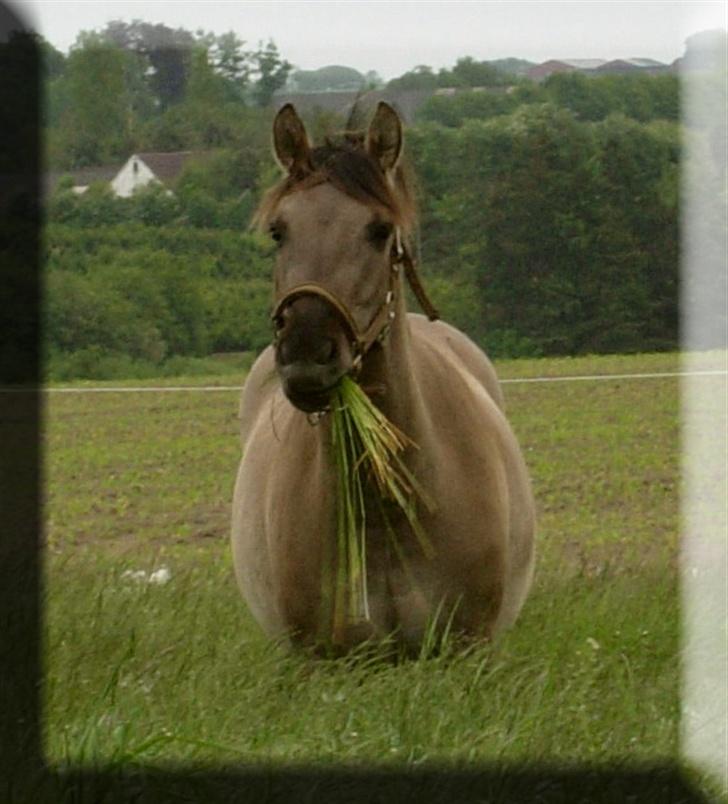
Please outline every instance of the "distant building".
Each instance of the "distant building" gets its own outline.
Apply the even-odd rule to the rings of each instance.
[[[651,74],[657,74],[671,72],[671,67],[655,60],[647,58],[631,58],[629,59],[618,59],[607,62],[596,68],[593,72],[598,75],[605,74],[624,74],[628,73]]]
[[[108,183],[114,194],[120,197],[130,197],[136,189],[147,186],[152,183],[157,183],[163,186],[170,192],[184,167],[191,158],[202,155],[200,152],[188,151],[176,152],[149,152],[132,154],[123,165],[110,165],[90,167],[69,171],[58,171],[48,174],[45,178],[45,194],[52,194],[62,177],[69,176],[73,179],[72,191],[78,194],[84,193],[91,184],[100,182]]]
[[[565,73],[579,71],[594,70],[606,63],[606,59],[564,59],[562,60],[549,60],[533,67],[526,71],[526,76],[536,81],[540,81],[555,73]]]
[[[122,167],[110,182],[113,192],[120,197],[130,197],[137,189],[155,182],[164,186],[171,192],[171,187],[180,175],[185,164],[196,154],[192,151],[180,151],[178,152],[152,152],[133,154]]]
[[[73,179],[72,191],[78,194],[84,193],[91,184],[102,182],[106,183],[111,181],[121,168],[117,165],[110,165],[87,167],[69,171],[52,171],[44,176],[43,189],[46,195],[53,194],[61,179],[69,176]]]
[[[672,67],[652,59],[646,58],[629,58],[608,61],[603,59],[576,59],[550,60],[533,67],[526,72],[527,77],[535,81],[541,81],[553,74],[560,73],[579,72],[585,75],[593,77],[608,74],[625,74],[629,73],[650,74],[654,75],[673,71]]]

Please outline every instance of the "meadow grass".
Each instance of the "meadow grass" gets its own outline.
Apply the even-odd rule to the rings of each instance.
[[[290,652],[264,638],[247,612],[234,583],[228,536],[233,482],[240,453],[236,392],[49,396],[45,412],[46,488],[45,746],[49,761],[63,766],[191,761],[217,766],[237,762],[415,766],[435,762],[457,767],[486,762],[605,763],[630,766],[642,762],[677,761],[679,716],[678,499],[679,482],[678,379],[505,386],[507,410],[532,473],[539,514],[537,570],[533,590],[515,627],[493,646],[447,646],[435,656],[393,665],[375,654],[323,661]],[[513,362],[500,367],[502,376],[663,371],[677,370],[676,354],[558,361]],[[155,584],[124,576],[126,570],[151,570],[169,568],[169,582]]]

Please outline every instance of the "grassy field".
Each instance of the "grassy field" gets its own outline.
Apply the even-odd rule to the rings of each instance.
[[[678,378],[542,384],[513,383],[505,386],[508,413],[531,468],[539,510],[538,563],[533,591],[515,628],[495,645],[392,666],[372,658],[319,662],[287,653],[261,636],[235,588],[227,538],[232,490],[239,454],[236,391],[49,395],[46,410],[46,752],[50,761],[62,766],[193,761],[215,766],[238,762],[416,766],[436,762],[458,767],[484,762],[519,762],[635,764],[677,760],[679,716],[678,500],[679,496]],[[677,355],[646,356],[519,361],[499,365],[500,377],[677,371]],[[166,567],[168,582],[150,583],[148,574]]]

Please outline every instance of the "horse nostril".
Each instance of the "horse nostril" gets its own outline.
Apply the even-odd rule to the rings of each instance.
[[[337,355],[337,351],[336,342],[330,338],[325,338],[319,345],[314,356],[314,362],[319,365],[327,365],[333,362]]]

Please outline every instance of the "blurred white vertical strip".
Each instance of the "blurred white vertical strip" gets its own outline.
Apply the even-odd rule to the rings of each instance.
[[[725,376],[693,376],[684,376],[681,383],[683,482],[682,515],[683,530],[681,559],[683,636],[682,752],[693,766],[714,776],[728,789],[728,428],[728,397]],[[691,37],[681,73],[684,138],[682,197],[681,342],[684,372],[726,370],[728,338],[728,246],[727,123],[726,32],[708,32]]]

